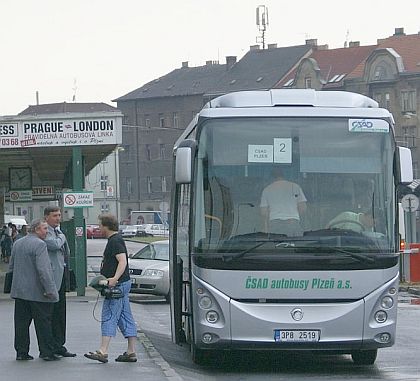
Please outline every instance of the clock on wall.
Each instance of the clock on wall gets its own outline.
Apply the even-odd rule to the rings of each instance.
[[[13,167],[9,169],[9,190],[32,190],[32,167]]]

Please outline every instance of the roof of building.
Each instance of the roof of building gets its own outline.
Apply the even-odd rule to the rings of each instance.
[[[115,101],[124,101],[138,99],[161,97],[204,94],[211,85],[220,78],[226,69],[226,65],[211,61],[204,66],[192,67],[187,66],[176,69],[169,73],[161,77],[151,81],[139,88],[129,93],[114,100]]]
[[[246,90],[270,89],[284,76],[299,63],[302,58],[311,52],[312,46],[308,45],[295,46],[264,49],[253,49],[247,52],[244,57],[237,62],[227,71],[207,90],[207,94],[218,94]]]
[[[105,103],[71,103],[64,102],[60,103],[44,104],[36,105],[32,105],[27,108],[17,115],[40,115],[45,114],[68,113],[74,113],[105,112],[120,112],[120,110],[115,107],[109,105]]]
[[[364,63],[369,55],[376,47],[376,45],[372,45],[368,46],[358,46],[343,48],[320,50],[315,50],[308,58],[314,60],[319,69],[321,79],[324,83],[323,87],[328,88],[342,86],[342,81],[357,69],[361,67],[361,74],[363,71]],[[294,79],[297,72],[297,68],[281,80],[276,87],[282,87],[290,83],[291,80]]]
[[[398,34],[382,39],[378,39],[378,48],[392,48],[402,57],[404,66],[405,72],[420,72],[420,34],[404,35],[406,34]]]

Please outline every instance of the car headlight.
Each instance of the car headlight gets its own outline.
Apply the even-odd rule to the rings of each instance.
[[[142,275],[147,277],[162,278],[164,276],[164,272],[161,270],[152,269],[148,269],[144,271]]]

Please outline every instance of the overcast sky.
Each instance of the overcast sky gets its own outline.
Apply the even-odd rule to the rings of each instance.
[[[240,59],[255,42],[258,34],[255,13],[256,6],[264,4],[268,7],[269,25],[266,34],[266,43],[276,43],[280,46],[301,45],[307,38],[317,38],[319,44],[328,44],[330,48],[343,47],[347,37],[349,41],[360,41],[362,45],[374,44],[377,38],[384,38],[393,34],[395,27],[403,27],[408,35],[420,32],[420,0],[397,1],[391,0],[296,0],[151,0],[0,0],[0,47],[1,51],[0,70],[0,115],[17,114],[28,106],[36,103],[36,90],[41,103],[71,102],[75,92],[77,102],[104,102],[116,106],[111,100],[123,95],[162,75],[180,67],[182,61],[189,61],[190,66],[204,65],[206,60],[218,60],[224,64],[226,55],[235,55]]]

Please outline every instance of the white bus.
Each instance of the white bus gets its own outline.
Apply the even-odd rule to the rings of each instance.
[[[170,249],[172,337],[175,343],[189,342],[193,360],[199,364],[219,350],[320,350],[351,355],[355,364],[374,364],[378,348],[392,346],[395,340],[399,275],[398,208],[395,186],[413,181],[410,149],[395,146],[393,116],[371,99],[355,93],[288,89],[231,93],[210,101],[194,119],[176,143],[174,150],[174,185],[171,209],[173,218]],[[279,195],[278,206],[267,205],[267,198],[275,201],[277,193],[263,191],[274,182],[288,183],[291,196]],[[295,197],[299,203],[299,215],[292,211]],[[288,209],[283,219],[280,208]],[[282,178],[274,174],[280,170]]]

